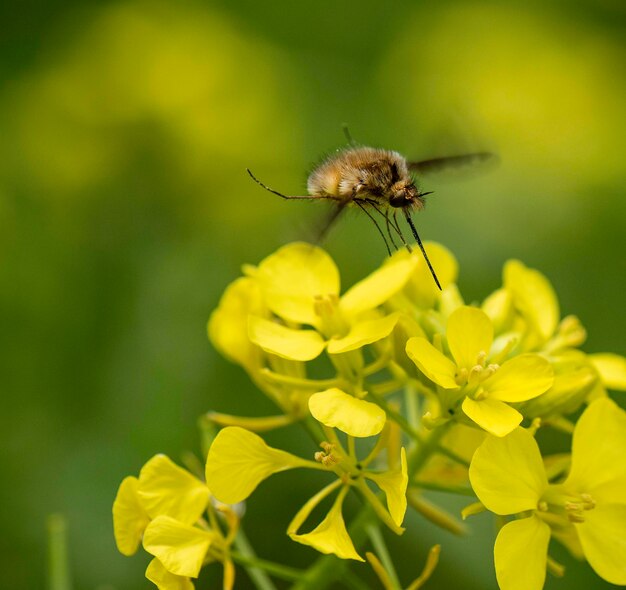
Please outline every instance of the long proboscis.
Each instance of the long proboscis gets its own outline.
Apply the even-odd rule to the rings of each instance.
[[[436,284],[440,291],[442,290],[440,283],[433,267],[430,261],[410,215],[408,208],[403,208],[404,215],[411,229],[413,235],[421,251]]]

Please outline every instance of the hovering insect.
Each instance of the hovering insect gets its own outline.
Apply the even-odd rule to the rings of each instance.
[[[320,235],[320,240],[348,205],[356,205],[372,220],[383,239],[390,255],[391,251],[384,232],[373,214],[378,214],[385,223],[387,234],[394,248],[398,248],[392,236],[392,230],[410,253],[411,248],[405,239],[397,219],[397,211],[401,210],[422,253],[437,286],[441,291],[441,286],[412,220],[411,211],[421,211],[425,205],[424,197],[432,192],[423,192],[418,187],[414,174],[423,174],[491,159],[494,154],[483,152],[438,158],[409,163],[399,152],[355,145],[346,130],[349,146],[332,155],[313,170],[309,176],[307,184],[308,195],[300,196],[285,195],[265,185],[247,168],[248,175],[264,189],[285,199],[330,200],[336,203]]]

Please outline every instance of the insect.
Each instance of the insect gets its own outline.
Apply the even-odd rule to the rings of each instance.
[[[484,152],[430,159],[416,162],[408,162],[399,152],[375,148],[357,146],[344,127],[350,145],[332,155],[313,170],[309,176],[307,184],[308,195],[298,196],[285,195],[269,187],[256,178],[248,168],[247,173],[264,189],[285,199],[330,200],[335,204],[319,237],[321,240],[347,206],[357,206],[369,217],[384,240],[389,256],[392,252],[384,232],[375,216],[385,223],[385,230],[394,249],[398,249],[393,237],[394,232],[408,251],[412,251],[403,234],[396,214],[401,211],[419,247],[437,286],[441,291],[441,285],[420,239],[411,215],[412,211],[421,211],[425,205],[424,197],[432,192],[421,192],[414,175],[440,171],[444,169],[492,159],[494,154]]]

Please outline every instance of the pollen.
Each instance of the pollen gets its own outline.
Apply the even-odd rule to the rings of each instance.
[[[590,494],[586,493],[581,493],[575,501],[567,501],[564,503],[564,507],[567,513],[567,517],[570,522],[577,523],[585,522],[584,512],[594,509],[597,504]]]
[[[326,441],[320,442],[320,446],[323,450],[315,453],[314,456],[315,461],[325,466],[331,466],[339,462],[339,458],[337,456],[334,452],[335,448],[335,445]]]

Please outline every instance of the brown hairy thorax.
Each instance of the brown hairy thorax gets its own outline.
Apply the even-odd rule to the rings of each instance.
[[[405,158],[395,151],[366,147],[357,147],[343,150],[327,159],[310,174],[307,185],[308,191],[312,196],[331,197],[341,201],[352,199],[356,197],[369,199],[381,205],[396,207],[412,207],[423,209],[423,200],[409,171]]]

